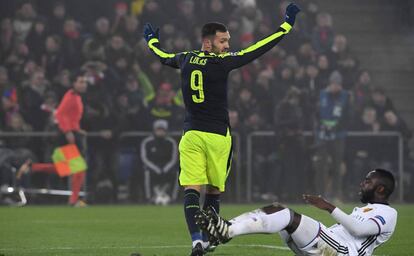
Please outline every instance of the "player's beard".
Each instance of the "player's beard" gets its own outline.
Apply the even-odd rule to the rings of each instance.
[[[212,47],[212,51],[213,53],[218,55],[221,54],[226,53],[227,51],[226,49],[222,51],[219,47],[216,47],[213,43]]]
[[[374,189],[366,190],[361,190],[360,193],[360,201],[365,204],[367,203],[371,203],[373,200],[375,196],[375,192],[376,188],[372,188]]]

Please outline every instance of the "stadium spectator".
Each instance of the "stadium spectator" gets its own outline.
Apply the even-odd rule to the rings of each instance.
[[[24,120],[22,116],[18,112],[14,112],[9,114],[8,122],[5,127],[4,131],[9,132],[28,132],[32,131],[32,129]],[[32,145],[32,139],[29,137],[22,136],[24,137],[15,137],[5,138],[6,145],[10,148],[14,149],[23,148],[30,148]]]
[[[28,34],[30,30],[37,15],[33,5],[31,2],[27,1],[22,3],[19,9],[17,10],[15,19],[13,21],[13,27],[15,32],[16,32],[17,39],[20,43],[21,42],[25,41],[26,37]]]
[[[128,11],[128,4],[124,2],[120,1],[116,3],[114,7],[115,17],[112,24],[111,33],[114,34],[122,34],[125,32],[127,15]]]
[[[300,178],[306,175],[305,170],[305,142],[302,133],[304,125],[304,121],[303,112],[300,103],[301,98],[300,91],[293,86],[286,94],[283,100],[276,106],[274,113],[274,128],[276,136],[276,140],[275,143],[280,165],[280,176],[277,178],[284,181],[280,183],[279,195],[281,200],[296,200],[298,194],[297,187],[305,188],[305,184],[304,180]]]
[[[317,25],[314,29],[312,35],[312,44],[315,50],[319,53],[328,53],[328,52],[331,47],[333,43],[335,33],[333,29],[333,25],[332,16],[328,13],[319,13],[316,18],[317,18]]]
[[[140,34],[138,31],[139,26],[140,28],[140,23],[138,19],[134,16],[127,16],[125,22],[125,27],[121,33],[120,31],[120,33],[129,47],[134,48],[138,42],[140,40],[141,40]]]
[[[379,151],[378,149],[383,147],[382,143],[383,139],[382,137],[376,137],[370,136],[368,137],[363,137],[349,138],[346,146],[347,150],[348,166],[344,182],[346,186],[357,188],[353,181],[363,178],[363,174],[359,170],[368,169],[372,166],[378,166],[379,160]],[[377,118],[376,110],[372,107],[366,105],[360,113],[356,115],[350,129],[354,131],[378,133],[381,129],[381,125]],[[351,200],[355,200],[355,195],[348,193],[343,196]]]
[[[400,117],[392,110],[385,110],[383,118],[381,124],[381,131],[389,131],[398,132],[401,134],[403,141],[404,152],[403,152],[405,160],[409,158],[409,153],[410,153],[408,145],[409,140],[412,138],[412,132],[407,126],[404,120]],[[397,155],[398,143],[399,143],[396,137],[386,137],[382,139],[381,149],[378,149],[380,155],[379,156],[382,166],[386,167],[387,166],[397,170],[398,162],[398,153]]]
[[[385,117],[385,112],[390,111],[395,111],[394,105],[390,98],[386,96],[384,89],[379,87],[374,87],[371,93],[371,105],[376,109],[377,115],[380,121],[383,122]]]
[[[227,23],[229,18],[226,10],[228,10],[228,4],[223,0],[209,0],[211,1],[207,1],[207,5],[208,5],[206,9],[209,10],[207,17],[204,17],[204,19],[207,19],[219,21],[225,24]]]
[[[366,70],[362,70],[358,73],[356,82],[354,85],[352,89],[353,97],[353,104],[355,111],[357,115],[361,113],[363,108],[367,105],[369,105],[369,104],[371,97],[372,88],[371,77],[370,72]]]
[[[162,119],[154,120],[153,127],[153,134],[142,141],[141,146],[141,160],[144,165],[144,179],[145,195],[148,201],[157,204],[168,204],[176,200],[178,192],[178,171],[176,170],[178,161],[178,149],[177,142],[168,135],[168,122]]]
[[[26,38],[25,42],[28,47],[31,54],[31,57],[37,62],[35,63],[39,63],[41,62],[41,58],[43,54],[45,51],[45,43],[48,32],[46,26],[46,20],[43,18],[39,17],[34,23]]]
[[[11,120],[11,116],[15,114],[19,114],[19,104],[18,99],[17,90],[14,86],[12,87],[4,88],[4,89],[2,93],[1,104],[2,115],[1,113],[2,118],[1,123],[6,126],[10,124]]]
[[[343,80],[344,89],[348,90],[352,89],[353,84],[356,78],[358,64],[355,58],[351,54],[348,46],[347,39],[344,35],[340,34],[335,35],[333,43],[328,53],[330,60],[331,65],[332,63],[332,68],[337,70],[343,75],[344,81]]]
[[[238,98],[233,104],[235,108],[239,113],[239,118],[241,123],[244,123],[251,114],[255,112],[256,114],[259,110],[258,109],[258,104],[254,96],[250,90],[246,87],[244,87],[240,89],[238,96]]]
[[[21,112],[23,114],[24,118],[33,129],[35,131],[42,131],[45,127],[46,122],[48,117],[47,113],[44,112],[41,107],[44,102],[46,93],[50,88],[50,83],[46,78],[43,69],[39,68],[31,76],[30,80],[26,81],[26,85],[22,90],[22,96],[20,100]]]
[[[333,70],[331,64],[327,55],[321,54],[323,55],[319,55],[317,61],[317,66],[319,70],[318,75],[318,84],[316,87],[316,88],[325,89],[328,84],[329,77],[331,74]]]
[[[85,40],[84,45],[83,43],[82,49],[83,57],[88,61],[104,61],[106,57],[105,52],[105,48],[110,37],[110,23],[107,17],[101,17],[96,21],[95,26],[95,30],[93,36]]]
[[[6,58],[4,62],[5,66],[8,70],[10,79],[13,81],[20,81],[19,74],[23,73],[24,67],[26,62],[30,60],[30,53],[29,49],[25,43],[23,42],[18,42],[16,43],[15,43],[12,51]]]
[[[6,58],[12,51],[14,46],[15,38],[15,34],[13,29],[12,20],[13,19],[8,18],[4,18],[1,20],[0,29],[1,29],[0,34],[0,60],[2,64],[3,64]]]
[[[159,1],[155,0],[149,0],[145,2],[144,9],[140,18],[142,21],[155,23],[159,24],[164,20],[168,20],[169,15],[164,11],[167,10],[173,10],[176,8],[171,8],[167,9],[161,8]],[[170,4],[174,4],[173,1],[172,3],[168,3]],[[169,2],[171,1],[166,1]]]
[[[82,59],[81,53],[79,50],[81,47],[83,42],[82,42],[80,29],[77,21],[71,18],[69,18],[64,21],[63,30],[61,49],[64,61],[64,68],[70,69],[74,69],[78,68],[81,64]]]
[[[67,69],[63,69],[55,78],[52,84],[52,89],[55,93],[58,100],[59,101],[63,98],[64,94],[72,87],[72,84],[70,79],[71,77],[71,72]]]
[[[329,84],[327,88],[321,91],[319,101],[319,110],[317,122],[316,140],[317,146],[316,152],[313,158],[314,164],[314,168],[316,172],[314,176],[315,188],[319,194],[325,194],[330,197],[342,200],[343,182],[342,178],[344,174],[343,164],[345,144],[345,138],[350,115],[350,103],[349,94],[342,86],[342,75],[337,71],[333,71],[329,79]]]
[[[64,1],[56,1],[52,9],[52,14],[49,18],[48,23],[48,29],[50,34],[53,35],[58,35],[62,36],[63,32],[64,23],[67,17],[66,11],[66,7],[64,3]]]
[[[182,126],[183,115],[181,107],[177,106],[174,102],[175,91],[174,92],[171,84],[167,83],[162,83],[158,89],[156,95],[154,99],[148,103],[148,109],[150,117],[148,121],[151,123],[158,119],[163,119],[167,120],[171,129],[175,130],[179,130]]]
[[[46,76],[52,78],[53,78],[64,68],[65,64],[64,56],[62,52],[62,38],[56,35],[51,35],[46,38],[45,44],[46,50],[42,57],[41,61],[41,65],[45,71]]]

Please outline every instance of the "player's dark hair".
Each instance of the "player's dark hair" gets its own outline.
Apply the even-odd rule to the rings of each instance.
[[[206,23],[202,28],[202,35],[201,33],[202,38],[204,38],[210,36],[215,36],[217,31],[220,32],[226,32],[228,31],[225,25],[221,23],[216,22],[212,22],[210,23]]]
[[[375,169],[374,171],[376,176],[379,177],[381,185],[383,185],[384,189],[384,194],[387,198],[393,193],[395,186],[395,180],[394,175],[390,171],[383,169]]]
[[[80,69],[76,70],[77,71],[71,73],[70,76],[70,80],[71,78],[72,83],[77,82],[75,81],[79,78],[78,77],[84,76],[86,75],[86,71],[83,69]]]

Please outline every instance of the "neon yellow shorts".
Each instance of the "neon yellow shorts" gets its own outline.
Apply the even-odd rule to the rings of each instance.
[[[222,193],[225,189],[225,183],[230,170],[232,154],[232,140],[229,130],[226,136],[224,136],[217,134],[193,130],[190,130],[183,135],[179,144],[180,160],[180,173],[179,180],[181,186],[190,185],[204,185],[208,184],[218,188]]]

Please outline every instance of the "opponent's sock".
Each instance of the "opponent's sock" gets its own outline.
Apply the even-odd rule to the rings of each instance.
[[[254,212],[250,215],[250,218],[246,218],[238,222],[233,223],[229,228],[229,237],[231,238],[237,236],[246,234],[259,233],[276,233],[284,229],[288,226],[291,221],[291,214],[289,209],[284,209],[271,214],[265,214]]]
[[[202,243],[202,236],[200,230],[198,226],[195,222],[195,218],[194,217],[196,213],[200,210],[199,201],[200,197],[200,193],[197,191],[193,189],[188,189],[184,191],[184,211],[187,224],[190,235],[193,242],[193,247],[198,243]]]
[[[203,206],[203,210],[205,210],[210,206],[214,208],[217,213],[218,214],[219,214],[220,206],[220,194],[206,194],[205,197],[204,205]],[[208,242],[208,235],[206,232],[202,232],[202,237],[204,242]]]

